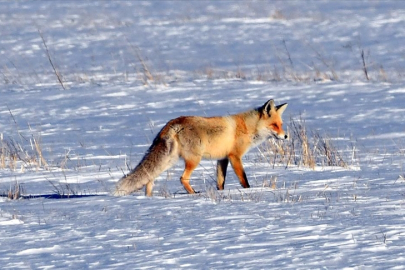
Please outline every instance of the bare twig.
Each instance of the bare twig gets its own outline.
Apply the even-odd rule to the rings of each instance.
[[[25,141],[29,141],[20,133],[18,125],[14,116],[10,108],[7,105],[7,108],[14,123],[16,127],[18,135],[21,136],[19,137],[25,140]]]
[[[338,78],[338,76],[335,71],[333,67],[332,60],[330,62],[321,54],[319,50],[315,49],[315,47],[310,44],[308,44],[310,48],[314,51],[320,61],[329,69],[332,74],[333,80],[337,80]]]
[[[137,58],[141,64],[142,66],[143,76],[144,74],[145,80],[144,78],[145,83],[148,81],[154,81],[154,78],[145,62],[140,53],[140,51],[139,47],[132,45],[128,39],[126,40],[134,52]]]
[[[283,40],[283,44],[285,49],[290,63],[293,68],[293,62],[291,58],[291,56],[287,47],[286,42],[287,41]]]
[[[63,82],[62,77],[56,68],[53,62],[48,49],[47,45],[43,36],[42,32],[38,29],[39,34],[43,42],[46,52],[47,57],[57,78],[60,84],[65,91],[66,89]]]
[[[365,62],[364,51],[362,48],[361,55],[363,66],[363,70],[365,74],[365,78],[366,76],[367,81],[369,81],[369,78],[367,68],[367,67]]]

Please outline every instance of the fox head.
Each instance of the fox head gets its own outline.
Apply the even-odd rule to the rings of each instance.
[[[288,104],[286,103],[276,106],[275,105],[273,99],[267,101],[263,106],[259,108],[260,116],[262,124],[262,129],[264,129],[267,134],[272,135],[278,139],[286,139],[289,137],[285,133],[282,127],[283,122],[281,117]]]

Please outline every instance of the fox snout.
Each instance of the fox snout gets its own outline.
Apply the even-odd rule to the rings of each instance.
[[[288,139],[288,135],[287,135],[283,133],[281,134],[274,134],[274,137],[277,139],[285,140]]]

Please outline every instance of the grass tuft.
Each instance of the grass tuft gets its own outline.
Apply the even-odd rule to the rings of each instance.
[[[308,167],[314,170],[316,166],[332,166],[347,167],[348,163],[343,158],[340,151],[333,143],[331,138],[325,135],[323,135],[318,131],[313,130],[309,132],[304,119],[301,116],[297,119],[291,118],[288,127],[288,135],[289,139],[284,141],[273,139],[263,145],[260,149],[261,154],[264,155],[269,154],[267,158],[268,162],[272,163],[273,167],[277,165],[283,165],[287,168],[292,165]]]
[[[16,181],[15,182],[15,183],[10,185],[9,189],[0,193],[0,197],[6,197],[11,200],[16,200],[21,199],[24,193],[24,189],[23,186]]]
[[[22,142],[18,142],[12,138],[4,138],[2,133],[0,136],[0,168],[3,169],[7,168],[14,171],[21,167],[21,171],[23,171],[28,167],[33,167],[37,169],[42,168],[47,168],[48,164],[44,158],[40,139],[33,136],[29,141],[31,150],[27,150],[27,149]]]

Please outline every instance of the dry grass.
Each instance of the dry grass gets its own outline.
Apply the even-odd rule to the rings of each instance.
[[[287,168],[291,165],[308,167],[313,169],[317,166],[334,166],[347,167],[348,163],[344,160],[340,151],[334,145],[331,138],[325,135],[323,135],[318,131],[313,130],[309,132],[304,120],[301,115],[298,119],[291,118],[288,127],[288,140],[282,141],[272,139],[261,147],[260,152],[262,156],[266,157],[266,160],[274,166],[278,165],[282,165]]]
[[[23,186],[16,181],[14,184],[10,184],[10,185],[9,189],[0,193],[0,197],[6,197],[11,200],[16,200],[21,199],[24,193],[24,189]]]
[[[41,143],[40,136],[33,136],[23,144],[24,140],[22,137],[20,141],[18,141],[12,138],[4,138],[2,133],[0,139],[0,168],[3,169],[7,168],[13,171],[17,170],[20,166],[21,171],[24,171],[27,167],[39,169],[40,168],[47,168],[48,164],[44,157]],[[29,144],[29,147],[26,145]]]
[[[79,195],[76,185],[68,183],[63,183],[59,182],[55,183],[51,181],[48,181],[53,188],[53,194],[54,194],[60,197],[65,197],[69,198],[70,196],[74,196]]]
[[[313,56],[304,62],[298,58],[292,48],[298,46],[295,42],[287,40],[271,44],[271,48],[268,53],[274,54],[274,59],[270,62],[262,62],[254,67],[249,63],[238,62],[234,67],[216,67],[212,63],[207,66],[198,65],[198,69],[193,71],[181,70],[167,70],[161,60],[155,58],[154,52],[134,45],[127,39],[128,47],[123,51],[134,56],[126,60],[121,53],[113,55],[115,61],[122,57],[125,68],[103,71],[85,70],[64,70],[63,75],[55,60],[50,47],[41,31],[38,31],[46,56],[59,85],[64,89],[68,89],[70,85],[85,83],[118,82],[136,82],[146,86],[165,85],[173,81],[187,81],[191,78],[212,80],[221,79],[238,79],[252,81],[276,82],[283,81],[305,83],[337,81],[357,80],[380,81],[404,80],[404,71],[397,68],[393,69],[380,63],[375,63],[371,56],[370,49],[364,49],[359,45],[359,52],[355,52],[356,61],[360,62],[360,66],[356,65],[348,69],[342,69],[339,61],[332,57],[330,51],[306,41],[302,41],[299,45],[312,51]],[[29,85],[46,82],[50,78],[49,72],[43,73],[39,71],[21,72],[11,59],[7,59],[8,64],[0,68],[0,83],[6,84]],[[286,16],[279,10],[275,10],[270,17],[276,20],[286,20]],[[348,49],[351,54],[346,57],[352,57],[354,44],[350,42],[342,47]]]
[[[234,191],[228,190],[218,190],[213,186],[207,186],[205,191],[196,195],[216,203],[225,202],[239,201],[246,202],[259,202],[263,201],[265,194],[264,190],[242,189],[232,190]]]

